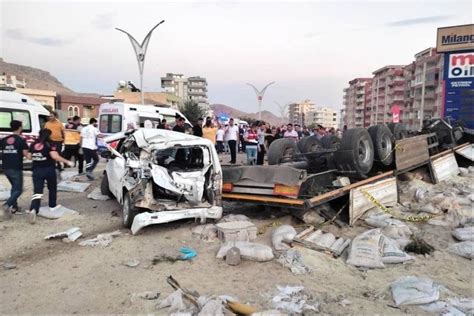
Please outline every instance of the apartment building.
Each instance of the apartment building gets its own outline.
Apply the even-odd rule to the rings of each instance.
[[[314,111],[314,103],[307,99],[300,102],[290,104],[288,108],[289,114],[289,123],[303,125],[305,125],[307,113]]]
[[[309,126],[312,125],[321,125],[326,128],[335,128],[335,129],[339,128],[339,115],[338,111],[334,110],[333,108],[327,107],[317,107],[312,111],[308,112],[305,117],[305,125]]]
[[[185,101],[188,100],[193,100],[199,103],[208,103],[207,96],[207,82],[205,78],[197,76],[187,78],[182,74],[167,73],[166,76],[161,78],[161,85],[164,90],[164,92],[176,95]]]
[[[344,125],[348,125],[348,128],[367,127],[370,121],[370,106],[371,100],[372,78],[355,78],[349,82],[349,87],[344,89],[343,103],[345,110]],[[366,119],[366,112],[369,115]]]
[[[373,72],[371,98],[370,113],[367,117],[369,120],[367,125],[373,125],[392,122],[393,121],[403,122],[402,117],[405,100],[405,74],[404,65],[387,65]],[[393,119],[393,113],[397,113],[397,117]]]
[[[405,67],[405,101],[402,119],[409,130],[421,130],[422,125],[424,118],[441,117],[443,93],[442,71],[444,63],[442,54],[438,54],[435,48],[428,48],[414,55],[416,59],[410,64]]]

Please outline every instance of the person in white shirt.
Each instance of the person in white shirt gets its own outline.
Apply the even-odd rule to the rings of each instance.
[[[237,143],[239,139],[239,131],[238,127],[234,125],[234,121],[232,117],[229,121],[229,125],[226,130],[227,141],[228,143],[231,155],[231,159],[230,164],[236,164]]]
[[[220,125],[218,131],[217,129],[216,138],[216,149],[218,153],[219,154],[223,152],[224,135],[225,133],[224,129],[222,125]]]
[[[296,142],[298,141],[298,134],[294,129],[293,131],[293,126],[290,122],[287,126],[287,129],[282,137],[290,139]]]
[[[98,163],[99,159],[97,152],[97,135],[99,134],[99,130],[97,128],[97,121],[95,118],[91,118],[88,126],[84,127],[81,131],[81,146],[83,150],[84,156],[86,163],[86,175],[89,180],[94,180],[93,171]]]

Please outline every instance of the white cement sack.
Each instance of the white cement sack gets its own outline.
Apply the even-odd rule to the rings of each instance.
[[[395,241],[389,238],[385,237],[383,246],[382,251],[382,262],[385,264],[392,264],[401,263],[409,261],[414,260],[414,258],[401,250],[400,249],[397,245]]]
[[[454,231],[452,232],[453,238],[454,236],[457,240],[464,241],[474,241],[474,226],[471,226],[467,227],[454,229]]]
[[[328,249],[335,243],[336,239],[336,237],[331,233],[324,233],[326,234],[322,234],[315,242],[317,245],[325,248]]]
[[[297,234],[295,229],[290,225],[282,225],[278,227],[277,227],[272,234],[272,244],[275,250],[279,251],[283,251],[291,248],[290,247],[290,246],[283,242],[283,240],[293,240],[293,239],[296,235]]]
[[[462,242],[453,244],[448,247],[448,251],[452,253],[469,259],[473,259],[474,257],[474,241],[464,241]]]
[[[235,242],[228,242],[222,245],[217,254],[216,258],[220,259],[224,258],[228,250],[233,247],[237,247],[240,251],[241,257],[248,260],[260,262],[271,261],[274,257],[274,256],[271,248],[267,246],[251,242],[241,241],[237,241]]]
[[[367,231],[358,236],[352,241],[347,262],[347,264],[359,267],[374,268],[384,268],[382,257],[381,248],[383,244],[383,236],[380,231],[380,229],[373,229],[368,231]]]
[[[409,305],[418,305],[431,303],[437,301],[439,298],[439,286],[430,279],[412,276],[406,276],[398,279],[391,284],[391,290],[393,299],[395,302],[396,306]]]

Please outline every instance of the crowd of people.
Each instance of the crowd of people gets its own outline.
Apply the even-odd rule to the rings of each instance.
[[[3,171],[11,185],[11,194],[3,206],[1,218],[10,218],[12,214],[21,213],[21,209],[18,205],[18,199],[23,191],[23,157],[32,161],[33,193],[30,206],[27,212],[31,223],[35,222],[40,206],[45,184],[48,188],[49,198],[49,209],[53,212],[61,207],[57,202],[57,182],[58,176],[62,170],[63,164],[69,167],[74,167],[75,163],[70,160],[74,156],[78,166],[78,173],[83,175],[84,159],[86,163],[86,175],[89,180],[94,180],[93,172],[99,160],[97,152],[97,136],[99,132],[97,128],[97,122],[96,118],[91,118],[88,125],[84,127],[80,124],[80,116],[71,117],[65,125],[59,120],[57,112],[51,112],[49,119],[39,133],[39,137],[29,145],[21,135],[23,130],[23,122],[16,120],[10,121],[11,134],[0,140],[0,150],[2,154],[2,165]]]

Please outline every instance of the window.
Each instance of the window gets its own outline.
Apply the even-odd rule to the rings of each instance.
[[[17,120],[22,122],[23,131],[28,133],[32,131],[31,126],[31,122],[30,115],[28,111],[3,109],[1,110],[0,111],[0,131],[11,131],[10,124],[11,120]]]
[[[117,133],[121,131],[122,129],[122,117],[121,115],[113,114],[108,114],[104,115],[100,116],[99,128],[100,132],[107,133]]]
[[[71,106],[71,104],[68,108],[68,117],[73,117],[77,115],[78,117],[79,115],[79,107],[77,106]]]

